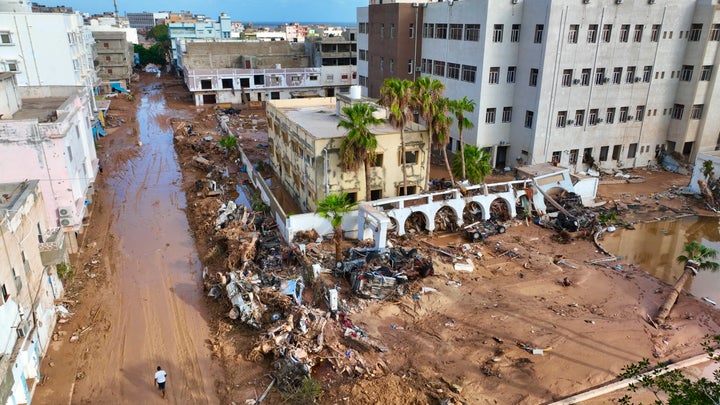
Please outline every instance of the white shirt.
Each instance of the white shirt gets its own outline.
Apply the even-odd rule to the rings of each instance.
[[[155,380],[159,383],[163,383],[166,381],[166,377],[167,373],[163,370],[160,370],[155,373]]]

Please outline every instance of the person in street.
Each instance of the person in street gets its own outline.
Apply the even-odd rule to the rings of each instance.
[[[165,398],[165,387],[167,374],[166,371],[161,368],[161,366],[157,366],[157,370],[154,376],[155,385],[156,385],[161,392],[162,397]]]

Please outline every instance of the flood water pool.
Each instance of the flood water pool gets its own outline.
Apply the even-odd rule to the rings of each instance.
[[[714,260],[720,263],[720,219],[715,217],[687,217],[682,219],[635,224],[635,230],[620,229],[612,233],[606,233],[600,242],[601,246],[609,252],[622,258],[620,262],[626,264],[633,264],[664,281],[672,285],[684,270],[682,264],[678,264],[676,258],[683,253],[683,245],[689,241],[698,241],[708,247],[718,251],[718,257]],[[684,289],[699,298],[706,297],[720,304],[720,272],[700,271],[697,276],[688,280]]]

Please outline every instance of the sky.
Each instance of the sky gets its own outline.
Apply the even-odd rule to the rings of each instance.
[[[221,12],[226,12],[233,21],[252,22],[297,22],[301,23],[314,22],[325,22],[354,23],[356,19],[356,8],[368,6],[368,0],[149,0],[116,0],[119,14],[123,16],[128,12],[144,12],[169,11],[178,12],[185,9],[195,14],[203,14],[215,20]],[[61,0],[57,1],[47,0],[34,0],[38,3],[48,6],[62,5],[72,7],[74,11],[86,12],[92,14],[97,14],[114,9],[113,0]]]

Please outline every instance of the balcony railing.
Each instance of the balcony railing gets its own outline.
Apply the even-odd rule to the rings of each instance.
[[[43,241],[45,242],[39,244],[40,253],[43,266],[55,265],[63,262],[65,257],[64,236],[60,227],[48,230],[43,236]]]

